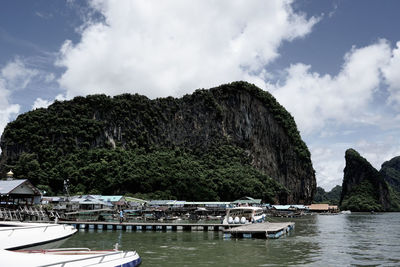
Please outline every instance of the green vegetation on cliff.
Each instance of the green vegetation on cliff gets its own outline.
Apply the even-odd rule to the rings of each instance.
[[[51,194],[60,194],[63,189],[63,181],[68,179],[72,193],[88,193],[117,194],[124,193],[141,194],[153,198],[171,198],[191,200],[231,200],[247,195],[269,202],[283,202],[291,192],[291,179],[283,187],[277,180],[302,178],[302,184],[312,189],[305,196],[301,188],[296,187],[304,202],[311,201],[315,187],[315,177],[311,162],[309,150],[301,138],[293,118],[275,99],[271,94],[245,82],[235,82],[207,90],[202,89],[178,99],[170,97],[151,100],[144,96],[127,94],[111,97],[104,95],[93,95],[85,97],[76,97],[70,101],[56,102],[46,109],[41,108],[21,115],[5,128],[1,141],[2,155],[0,165],[2,175],[12,168],[17,178],[27,178]],[[272,116],[272,120],[268,117],[257,117],[261,108],[265,116]],[[268,136],[269,140],[258,140]],[[249,100],[251,105],[242,103]],[[275,145],[271,147],[264,147],[269,144]]]
[[[39,187],[54,191],[48,193],[60,193],[63,189],[63,181],[68,180],[70,184],[70,191],[75,194],[89,193],[94,194],[139,194],[143,197],[152,198],[198,200],[230,200],[239,198],[245,195],[250,195],[274,203],[276,194],[287,194],[286,190],[275,181],[251,167],[244,152],[232,146],[221,146],[201,157],[197,157],[178,148],[174,150],[165,150],[153,149],[147,152],[143,149],[124,150],[118,148],[113,150],[101,148],[89,150],[83,149],[58,158],[53,162],[46,162],[47,169],[42,169],[33,154],[23,153],[15,167],[15,173],[20,178],[30,178],[32,182],[39,185]],[[47,184],[49,188],[44,187]]]
[[[395,157],[388,161],[383,163],[381,168],[380,173],[388,184],[392,186],[394,190],[400,193],[400,156],[396,157]]]
[[[362,211],[382,211],[384,210],[383,206],[379,203],[377,191],[369,180],[365,180],[359,184],[348,194],[343,198],[341,205],[341,210]]]

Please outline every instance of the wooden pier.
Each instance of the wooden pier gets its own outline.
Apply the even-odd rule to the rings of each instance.
[[[135,223],[127,222],[122,223],[114,222],[95,222],[73,221],[59,221],[58,224],[66,224],[73,225],[76,229],[95,230],[112,230],[135,231],[194,231],[221,231],[228,228],[233,227],[237,227],[241,225],[209,224],[199,224],[177,223],[151,223],[139,222]]]
[[[270,238],[275,239],[280,237],[285,234],[294,229],[295,223],[291,222],[274,223],[267,222],[263,223],[260,223],[243,225],[238,227],[227,229],[224,230],[224,234],[231,235],[232,237],[263,238]]]
[[[278,238],[292,230],[295,224],[293,222],[273,223],[268,222],[264,223],[248,224],[244,225],[238,224],[204,224],[172,223],[151,223],[137,222],[133,223],[129,222],[120,223],[116,222],[95,222],[73,221],[59,221],[58,224],[66,224],[73,225],[76,229],[89,230],[111,230],[134,231],[223,231],[227,237],[252,238]]]

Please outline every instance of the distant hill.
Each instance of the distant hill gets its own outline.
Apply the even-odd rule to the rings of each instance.
[[[398,197],[394,190],[389,186],[382,176],[365,158],[361,157],[359,153],[353,149],[348,149],[345,154],[346,164],[344,171],[344,175],[340,203],[341,210],[364,211],[388,211],[399,210],[400,206]]]
[[[293,118],[275,99],[271,94],[245,82],[235,82],[207,90],[201,89],[180,98],[167,97],[151,100],[144,96],[127,94],[111,97],[104,95],[92,95],[85,97],[76,97],[69,101],[57,101],[47,108],[42,108],[22,114],[14,121],[8,124],[3,133],[0,144],[3,152],[0,161],[0,170],[2,174],[13,168],[16,178],[29,178],[35,185],[55,194],[63,192],[63,183],[68,180],[72,193],[134,194],[152,198],[169,198],[191,200],[233,200],[247,195],[273,203],[311,203],[316,187],[315,175],[310,158],[309,150],[301,138]]]
[[[339,205],[342,189],[342,187],[338,185],[337,185],[328,192],[327,192],[321,187],[317,187],[316,193],[314,196],[313,204],[314,203],[327,203],[331,205]]]

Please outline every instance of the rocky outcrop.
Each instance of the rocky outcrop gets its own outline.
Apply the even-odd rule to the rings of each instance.
[[[301,138],[293,118],[270,94],[246,82],[237,82],[206,90],[198,90],[192,94],[178,99],[170,97],[151,100],[143,96],[125,94],[111,98],[103,95],[78,97],[70,101],[56,102],[47,109],[40,109],[21,115],[18,119],[7,126],[1,140],[1,147],[3,151],[1,163],[12,165],[22,152],[34,152],[40,154],[39,158],[45,156],[39,146],[46,145],[63,153],[68,153],[78,147],[83,148],[107,147],[111,149],[118,147],[129,149],[140,147],[146,149],[156,146],[170,148],[180,147],[195,154],[207,153],[208,149],[225,144],[234,145],[246,151],[252,165],[263,173],[271,177],[287,188],[289,193],[284,199],[280,199],[280,203],[311,203],[316,187],[316,180],[308,149]],[[29,136],[28,132],[35,132],[36,136]]]
[[[387,183],[395,190],[400,193],[400,156],[397,156],[390,160],[383,163],[381,168],[380,173]]]
[[[393,205],[389,187],[380,174],[365,158],[361,157],[359,153],[353,149],[348,149],[345,154],[346,165],[344,171],[344,175],[342,187],[342,192],[340,202],[341,209],[349,209],[353,211],[387,211],[391,210]]]

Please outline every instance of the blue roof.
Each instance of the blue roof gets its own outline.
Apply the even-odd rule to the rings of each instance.
[[[121,195],[117,195],[113,196],[100,196],[99,199],[106,202],[117,202],[121,200],[122,197],[123,199],[123,196]]]
[[[75,198],[70,201],[73,202],[81,204],[79,205],[86,204],[93,205],[97,205],[112,206],[112,204],[110,203],[108,203],[99,199],[92,198],[86,197],[82,198]]]
[[[261,204],[262,200],[260,199],[255,199],[251,197],[246,196],[232,202],[234,204],[247,204],[245,203],[252,204]]]

